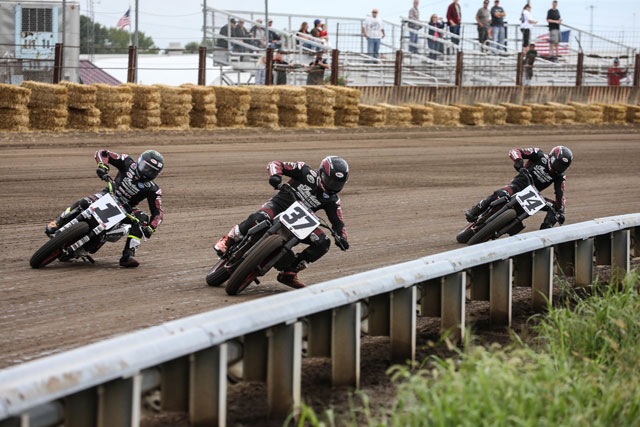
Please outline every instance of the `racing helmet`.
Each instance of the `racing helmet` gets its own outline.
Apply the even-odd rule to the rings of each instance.
[[[559,174],[563,173],[567,170],[570,165],[572,161],[573,155],[570,149],[565,146],[555,146],[551,151],[549,155],[549,161],[550,167],[552,171]]]
[[[319,170],[320,179],[323,190],[330,194],[334,194],[341,191],[348,179],[349,175],[349,167],[346,161],[340,157],[336,156],[327,156],[321,162]]]
[[[163,156],[158,152],[154,150],[147,150],[142,153],[138,159],[136,172],[141,181],[146,182],[154,179],[162,172],[164,164]]]

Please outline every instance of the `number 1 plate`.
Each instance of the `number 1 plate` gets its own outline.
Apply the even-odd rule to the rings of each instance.
[[[516,194],[516,198],[525,212],[530,216],[534,215],[537,212],[544,207],[546,203],[539,193],[534,187],[530,185],[521,191]]]
[[[279,215],[280,220],[298,239],[303,240],[308,236],[319,226],[320,222],[313,212],[312,212],[302,204],[296,201],[289,208]]]
[[[126,216],[118,204],[109,193],[104,195],[104,196],[92,203],[90,207],[96,220],[105,224],[105,229],[107,230],[113,227],[125,218]]]

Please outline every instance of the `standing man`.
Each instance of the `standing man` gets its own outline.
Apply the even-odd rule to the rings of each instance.
[[[548,10],[547,17],[548,26],[549,30],[549,42],[550,46],[549,53],[551,56],[550,61],[557,62],[559,55],[560,29],[560,25],[562,21],[560,13],[556,6],[558,2],[554,0],[552,3],[552,8]]]
[[[453,1],[448,8],[446,17],[448,22],[447,23],[449,27],[450,32],[457,36],[452,36],[452,43],[458,45],[460,41],[459,34],[460,34],[461,16],[461,9],[458,0],[453,0]]]
[[[418,53],[418,33],[416,32],[422,28],[421,26],[412,22],[408,22],[408,28],[415,31],[409,31],[409,37],[410,41],[409,46],[409,51],[413,53]],[[413,0],[413,7],[409,11],[408,18],[412,21],[419,21],[419,11],[418,7],[419,3],[419,0]]]
[[[379,56],[379,51],[381,39],[385,37],[385,33],[382,21],[378,16],[378,9],[372,9],[372,16],[368,16],[365,20],[362,29],[362,34],[367,40],[368,55],[378,59]]]
[[[505,37],[504,18],[506,14],[500,4],[499,0],[494,0],[494,6],[490,9],[491,17],[492,39],[494,43],[498,45],[497,49],[502,50],[506,50],[504,46]]]
[[[533,18],[531,14],[531,8],[530,4],[526,4],[523,9],[520,20],[521,21],[520,25],[523,38],[522,51],[523,55],[527,55],[527,50],[530,43],[531,28],[532,29],[534,24],[538,23]]]
[[[613,67],[612,67],[607,70],[608,86],[620,86],[620,80],[626,76],[628,72],[628,65],[624,70],[620,66],[620,62],[618,58],[615,58]]]
[[[324,73],[329,67],[326,59],[323,59],[323,51],[318,51],[313,61],[310,63],[308,68],[307,85],[324,85]]]
[[[486,40],[487,42],[490,23],[490,12],[488,8],[489,0],[484,0],[483,5],[477,12],[476,16],[476,20],[478,29],[478,40],[482,47],[481,49],[484,51]]]
[[[537,56],[537,52],[535,49],[535,44],[531,43],[528,47],[529,47],[527,51],[523,60],[524,70],[524,86],[530,86],[533,76],[533,69],[535,60]]]

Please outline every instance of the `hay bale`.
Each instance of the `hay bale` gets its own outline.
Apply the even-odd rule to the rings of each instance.
[[[484,125],[484,116],[482,107],[460,104],[452,104],[452,106],[460,109],[460,122],[465,125],[480,126]]]
[[[308,120],[308,124],[312,126],[329,127],[333,127],[335,122],[335,113],[334,109],[336,96],[334,91],[325,88],[321,86],[305,86],[304,89],[306,93],[306,104]]]
[[[26,106],[22,105],[23,106],[8,108],[0,108],[0,130],[13,131],[27,131],[29,128],[29,111]]]
[[[627,109],[624,105],[616,104],[597,103],[593,104],[603,108],[603,122],[610,124],[619,124],[624,125],[627,121],[626,117],[627,113]]]
[[[532,117],[531,107],[524,105],[515,104],[509,103],[501,103],[500,105],[504,106],[507,110],[507,123],[513,124],[526,125],[530,125]]]
[[[131,111],[131,126],[135,128],[145,129],[156,128],[162,124],[161,117],[161,93],[160,88],[153,86],[147,86],[129,83],[123,86],[130,88],[132,93],[132,101],[133,107]]]
[[[131,113],[133,105],[133,97],[132,88],[125,86],[112,86],[104,84],[94,84],[92,85],[96,90],[96,107],[100,112],[100,122],[101,127],[105,128],[123,130],[129,130],[131,123]]]
[[[100,110],[96,108],[86,109],[81,109],[69,108],[69,113],[67,121],[67,128],[71,129],[92,130],[98,128],[101,122],[100,117]]]
[[[332,90],[335,94],[335,108],[341,108],[358,106],[360,101],[361,91],[357,89],[340,86],[328,85],[324,88]]]
[[[335,112],[334,121],[336,126],[347,127],[357,127],[359,122],[359,113],[360,111],[357,105],[355,106],[351,106],[339,108],[335,108]]]
[[[250,107],[251,98],[248,89],[243,87],[221,86],[215,86],[214,88],[216,99],[216,105],[218,110],[217,115],[217,122],[220,127],[231,127],[235,128],[244,127],[247,122],[247,113]]]
[[[48,109],[65,108],[66,110],[67,104],[68,92],[66,87],[62,85],[56,85],[31,81],[24,81],[21,86],[30,89],[31,91],[28,104],[29,108],[44,108]]]
[[[86,110],[95,108],[97,90],[94,86],[90,85],[78,84],[64,81],[59,84],[67,88],[68,94],[68,107],[78,110]]]
[[[21,109],[27,106],[31,91],[29,88],[6,84],[0,84],[0,109]]]
[[[191,96],[192,109],[190,113],[190,126],[193,128],[198,128],[211,129],[216,127],[217,121],[217,113],[215,89],[213,87],[203,86],[199,86],[191,84],[184,84],[180,87],[188,88],[190,92]]]
[[[250,97],[250,107],[247,113],[247,122],[248,126],[274,129],[278,128],[278,124],[279,120],[277,103],[279,98],[278,92],[271,86],[244,86],[248,89]]]
[[[460,126],[460,108],[442,104],[431,102],[427,102],[425,105],[433,110],[434,125],[443,126]]]
[[[576,117],[576,112],[575,108],[569,105],[562,104],[548,101],[546,105],[552,106],[555,110],[555,124],[574,124]]]
[[[569,105],[575,108],[575,119],[577,123],[591,124],[598,125],[603,123],[603,107],[593,104],[586,104],[575,102],[568,102]]]
[[[358,105],[359,111],[359,125],[364,126],[381,127],[385,127],[386,115],[386,109],[383,107],[370,105],[360,104]]]
[[[640,106],[633,105],[627,104],[620,104],[626,108],[626,119],[628,123],[636,124],[640,124]]]
[[[275,89],[278,96],[277,106],[278,106],[279,125],[282,127],[301,128],[306,127],[308,118],[306,103],[307,98],[305,89],[301,87],[289,86],[276,86]]]
[[[433,126],[433,108],[418,104],[409,103],[407,104],[403,104],[404,107],[410,108],[411,112],[412,120],[412,124],[418,126]]]
[[[412,115],[411,108],[406,106],[402,106],[392,105],[384,103],[380,103],[376,104],[376,106],[383,108],[385,113],[385,126],[404,127],[410,127],[412,123]]]
[[[68,114],[67,108],[60,108],[30,108],[29,113],[29,121],[31,129],[50,130],[63,130],[66,126]]]
[[[534,103],[528,103],[524,105],[531,107],[532,118],[531,119],[532,123],[547,125],[551,125],[555,124],[555,120],[556,112],[554,107],[549,105],[545,105]]]
[[[476,103],[476,105],[482,109],[483,116],[483,120],[485,124],[498,125],[503,125],[506,123],[507,113],[506,107],[499,105],[490,104],[486,103]]]
[[[191,89],[184,87],[179,87],[157,84],[153,85],[159,89],[161,101],[160,102],[161,120],[163,126],[179,129],[188,129],[190,121],[190,113],[192,109]]]

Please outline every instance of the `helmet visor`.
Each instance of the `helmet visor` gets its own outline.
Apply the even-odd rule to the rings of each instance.
[[[553,163],[552,168],[558,173],[564,173],[568,168],[570,164],[571,163],[567,161],[563,161],[567,159],[559,158],[557,158]]]
[[[141,160],[138,164],[137,168],[139,177],[144,181],[148,181],[152,180],[156,178],[160,172],[160,169],[156,166],[151,164],[145,160]]]
[[[322,181],[324,186],[327,191],[333,193],[337,193],[341,191],[345,184],[346,180],[344,176],[342,178],[334,177],[327,175],[323,170],[322,175]]]

